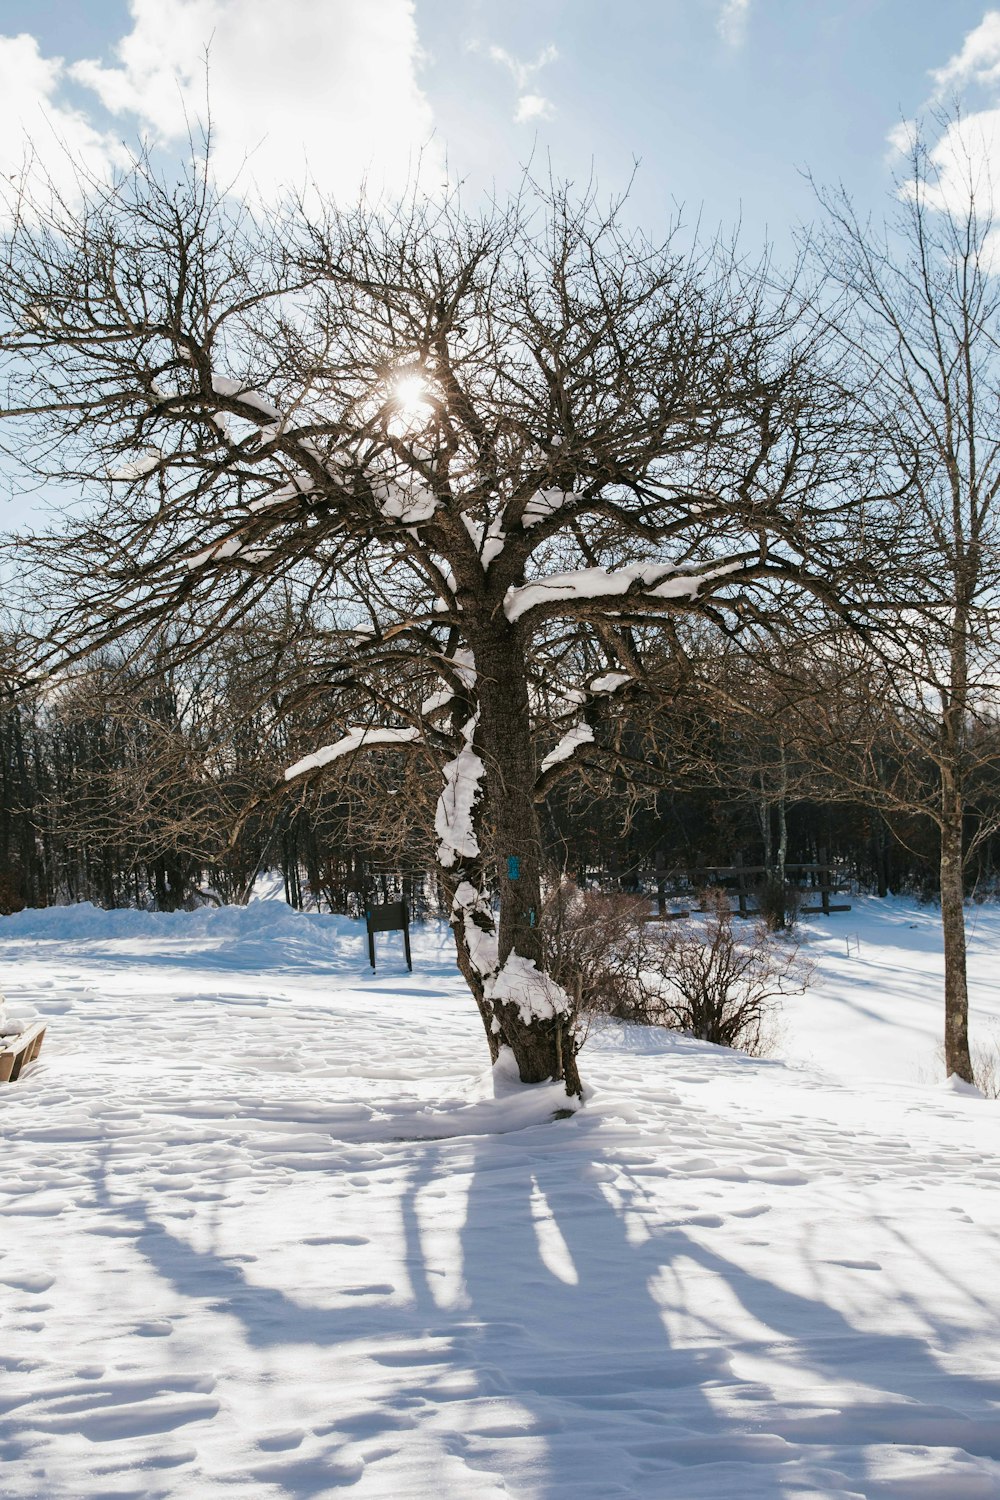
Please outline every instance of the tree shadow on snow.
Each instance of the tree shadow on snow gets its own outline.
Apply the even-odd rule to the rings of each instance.
[[[274,1454],[250,1472],[299,1500],[356,1482],[363,1469],[350,1447],[356,1441],[413,1457],[412,1494],[434,1492],[446,1500],[493,1494],[500,1479],[538,1500],[690,1500],[702,1496],[778,1496],[841,1470],[873,1500],[911,1500],[924,1491],[866,1477],[865,1444],[929,1444],[1000,1460],[1000,1384],[946,1372],[924,1339],[858,1331],[835,1308],[746,1270],[682,1226],[642,1226],[642,1193],[617,1160],[604,1158],[595,1138],[601,1120],[582,1116],[501,1136],[400,1144],[393,1149],[393,1165],[407,1174],[399,1199],[410,1300],[347,1308],[310,1306],[280,1288],[251,1281],[242,1262],[192,1245],[153,1216],[147,1201],[103,1194],[109,1210],[136,1223],[138,1249],[158,1275],[188,1301],[237,1320],[267,1379],[268,1358],[295,1345],[324,1369],[324,1353],[359,1340],[376,1378],[363,1389],[331,1388],[323,1457]],[[781,1406],[768,1388],[741,1373],[741,1361],[776,1352],[806,1388],[821,1381],[869,1388],[872,1400],[837,1407],[827,1390]],[[455,1226],[461,1268],[445,1287],[440,1252],[433,1250],[435,1192],[454,1202],[455,1170],[469,1174],[465,1219]],[[988,1500],[971,1467],[962,1500]],[[452,1465],[435,1479],[431,1451]],[[732,1318],[758,1331],[733,1337]],[[690,1197],[694,1185],[679,1177],[678,1192]],[[331,1230],[343,1209],[331,1201]],[[673,1339],[660,1309],[669,1307]]]
[[[525,1463],[524,1486],[549,1500],[637,1496],[773,1496],[799,1487],[809,1472],[837,1467],[837,1449],[851,1479],[873,1500],[915,1500],[919,1494],[941,1496],[940,1479],[927,1475],[928,1489],[869,1476],[866,1445],[927,1445],[1000,1460],[1000,1382],[955,1374],[939,1364],[927,1339],[858,1330],[834,1307],[743,1268],[704,1240],[726,1232],[722,1224],[695,1236],[680,1226],[642,1230],[640,1191],[622,1181],[621,1165],[587,1149],[599,1123],[583,1115],[552,1129],[565,1133],[565,1150],[554,1149],[541,1132],[479,1143],[462,1240],[468,1307],[460,1344],[475,1365],[481,1396],[502,1399],[523,1413],[523,1430],[540,1438],[537,1455],[493,1441],[464,1429],[453,1438],[460,1451],[507,1473]],[[740,1373],[756,1352],[779,1357],[805,1388],[829,1381],[828,1389],[781,1406],[768,1388]],[[968,1487],[947,1493],[992,1500],[994,1478],[970,1466]],[[838,1397],[832,1387],[867,1387],[869,1400]],[[661,1308],[686,1332],[671,1339]],[[691,1180],[678,1179],[678,1194],[691,1195]]]

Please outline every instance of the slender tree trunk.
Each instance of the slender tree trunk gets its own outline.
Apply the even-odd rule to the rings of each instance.
[[[788,775],[786,750],[783,743],[781,749],[781,778],[777,805],[778,831],[776,874],[782,898],[782,910],[783,916],[785,911],[787,851],[788,846],[787,809]]]
[[[945,975],[945,1059],[946,1077],[955,1074],[967,1082],[974,1082],[969,1048],[967,966],[964,898],[961,800],[955,790],[952,778],[943,771],[943,783],[940,870],[940,889]]]
[[[888,840],[886,827],[883,818],[873,813],[872,854],[877,886],[877,893],[880,898],[887,897],[889,889],[888,856]]]
[[[773,878],[773,843],[771,809],[771,804],[766,794],[763,771],[759,775],[760,793],[760,799],[754,803],[762,836],[763,854],[763,862],[765,870],[765,878],[770,882]]]
[[[963,853],[964,811],[963,766],[967,722],[969,615],[966,601],[957,607],[952,623],[949,691],[942,708],[939,769],[941,789],[940,818],[941,843],[940,860],[940,888],[945,976],[945,1053],[946,1077],[956,1074],[967,1082],[974,1082],[969,1048],[967,962],[964,905],[964,858]],[[959,577],[960,594],[967,597],[968,591]]]

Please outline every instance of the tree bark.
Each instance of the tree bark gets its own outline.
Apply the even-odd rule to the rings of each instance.
[[[473,960],[466,930],[466,913],[456,902],[456,892],[461,882],[468,882],[476,891],[486,888],[482,859],[464,859],[458,869],[442,869],[439,874],[450,917],[450,923],[455,942],[458,967],[474,998],[484,1026],[492,1065],[497,1062],[502,1042],[498,1029],[493,1026],[493,1010],[485,996],[484,978]]]
[[[541,831],[534,793],[536,766],[531,734],[526,665],[517,629],[505,621],[493,621],[470,635],[475,662],[479,712],[476,746],[484,765],[485,808],[492,830],[497,861],[496,882],[501,903],[497,928],[498,962],[501,968],[512,954],[530,962],[544,975],[544,959],[539,925],[541,910]],[[517,1002],[489,1001],[489,1020],[480,1004],[491,1046],[507,1045],[514,1055],[522,1082],[535,1083],[551,1079],[563,1079],[568,1095],[577,1096],[582,1092],[576,1061],[577,1046],[572,1008],[555,1015],[526,1018]],[[562,995],[553,981],[549,982],[554,995]]]
[[[957,548],[956,578],[959,601],[951,623],[951,634],[948,691],[942,707],[939,768],[941,791],[940,827],[941,831],[940,887],[945,977],[945,1077],[955,1074],[968,1083],[974,1082],[969,1046],[966,936],[964,914],[964,785],[963,762],[966,740],[969,687],[968,654],[971,628],[969,606],[971,588],[963,545]]]
[[[969,1046],[967,966],[964,897],[961,803],[945,777],[941,829],[940,890],[945,976],[945,1060],[946,1076],[956,1075],[968,1083],[974,1082]]]
[[[787,756],[784,743],[781,744],[781,775],[777,805],[778,827],[778,845],[776,875],[781,895],[783,925],[786,916],[787,906],[786,873],[788,842],[787,811],[788,779]]]

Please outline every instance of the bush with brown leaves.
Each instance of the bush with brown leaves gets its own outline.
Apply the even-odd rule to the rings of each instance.
[[[772,1044],[774,1019],[782,996],[802,992],[811,979],[811,968],[800,959],[796,943],[775,937],[764,921],[737,926],[724,891],[706,892],[702,902],[706,917],[666,925],[650,922],[649,904],[643,897],[580,891],[570,882],[563,882],[548,896],[541,923],[548,970],[564,988],[578,996],[580,1010],[639,1024],[657,1025],[683,1031],[703,1040],[762,1056]]]
[[[663,975],[668,983],[661,1000],[663,1023],[688,1032],[700,1039],[759,1055],[770,1049],[773,1023],[782,996],[803,992],[812,978],[812,968],[800,958],[797,942],[776,938],[765,921],[737,926],[724,891],[710,891],[702,898],[706,916],[703,923],[686,922],[663,934]]]

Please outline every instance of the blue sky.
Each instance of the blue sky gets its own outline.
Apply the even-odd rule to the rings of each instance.
[[[465,142],[475,143],[475,161],[491,155],[505,174],[512,173],[534,134],[564,173],[583,174],[592,159],[608,188],[624,181],[636,156],[642,163],[634,192],[638,216],[653,223],[676,199],[711,225],[742,219],[749,242],[770,235],[782,243],[792,222],[813,214],[812,194],[802,174],[809,169],[822,181],[843,181],[866,202],[878,203],[890,180],[885,136],[896,123],[919,114],[933,93],[932,73],[956,54],[989,7],[957,0],[754,0],[743,8],[742,24],[725,25],[725,5],[707,0],[512,0],[502,5],[482,1],[426,0],[417,6],[422,38],[432,54],[423,80],[440,128],[460,159]],[[531,127],[512,124],[512,73],[462,49],[484,37],[521,59],[534,60],[547,44],[559,55],[538,72],[537,88],[552,104],[552,115]]]
[[[553,0],[243,0],[3,0],[0,34],[32,36],[44,89],[9,42],[0,42],[0,84],[4,77],[4,46],[19,88],[0,112],[0,132],[10,159],[21,119],[33,132],[72,139],[81,120],[103,140],[132,139],[140,128],[174,141],[167,115],[181,93],[164,83],[173,68],[200,90],[200,57],[210,35],[212,91],[220,128],[233,150],[255,147],[251,160],[264,179],[301,170],[291,142],[300,115],[312,172],[343,195],[352,178],[395,157],[391,185],[422,145],[434,176],[443,161],[475,191],[493,181],[505,188],[528,159],[582,181],[593,170],[609,193],[625,184],[635,158],[642,162],[632,199],[635,217],[655,229],[678,201],[710,226],[742,219],[748,245],[769,235],[783,248],[791,225],[814,212],[804,170],[824,181],[843,180],[865,204],[878,205],[890,179],[886,135],[901,119],[919,115],[934,95],[933,73],[959,54],[990,8],[969,0]],[[33,84],[51,125],[32,124]],[[119,50],[128,37],[134,50],[126,67]]]

